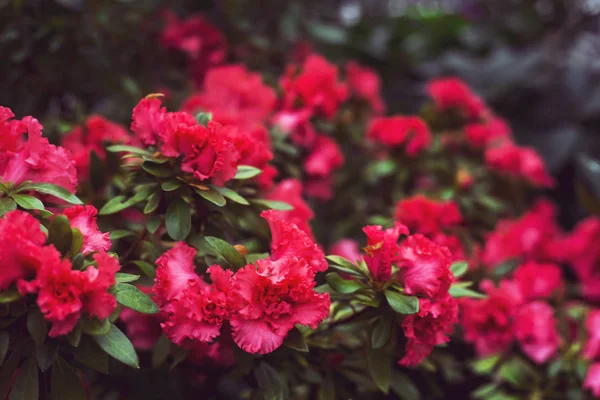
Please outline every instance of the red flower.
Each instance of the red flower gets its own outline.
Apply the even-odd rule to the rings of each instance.
[[[119,316],[125,327],[126,336],[130,339],[135,348],[142,350],[148,350],[153,348],[162,332],[160,324],[160,314],[144,314],[124,307]],[[137,288],[147,295],[152,296],[152,287],[138,285]]]
[[[466,129],[466,138],[471,146],[478,149],[484,148],[491,143],[511,138],[511,131],[507,123],[499,118],[495,117],[485,123],[475,123],[467,125]]]
[[[313,147],[318,135],[311,122],[312,112],[310,109],[306,108],[305,109],[289,111],[285,110],[278,112],[273,118],[273,124],[282,131],[286,135],[291,134],[291,138],[294,143],[299,146],[310,149]]]
[[[376,72],[369,68],[360,65],[354,61],[346,63],[346,74],[349,85],[354,95],[358,98],[367,101],[375,114],[382,114],[385,110],[385,105],[381,97],[380,88],[381,84],[380,79]]]
[[[431,298],[440,297],[444,297],[447,293],[454,278],[450,270],[451,260],[451,254],[447,248],[438,245],[421,235],[417,234],[408,237],[400,246],[398,263],[400,267],[400,280],[405,288],[406,293],[412,295],[419,295]]]
[[[171,12],[165,12],[166,25],[161,33],[161,44],[168,49],[174,49],[186,53],[191,62],[191,66],[194,79],[199,86],[202,82],[206,72],[210,67],[220,64],[225,60],[227,52],[227,45],[224,37],[216,27],[206,21],[202,15],[193,15],[183,20],[179,20],[176,15]]]
[[[180,297],[185,288],[197,288],[196,290],[204,288],[207,284],[195,273],[194,259],[196,255],[197,251],[183,242],[179,242],[175,247],[165,253],[157,259],[156,264],[157,265],[155,283],[153,291],[156,296],[156,301],[159,306]]]
[[[396,205],[395,219],[404,224],[412,231],[425,234],[431,234],[439,232],[444,228],[451,227],[462,223],[463,218],[457,205],[451,201],[439,202],[428,198],[422,195],[417,195],[402,200]]]
[[[100,159],[105,160],[106,156],[104,148],[104,143],[125,143],[129,142],[131,138],[125,128],[120,125],[113,123],[98,115],[93,115],[87,118],[83,126],[76,127],[62,138],[62,146],[70,151],[74,160],[79,182],[86,181],[90,175],[90,156],[93,151]]]
[[[222,130],[227,136],[228,140],[234,145],[240,156],[238,163],[240,165],[247,165],[256,167],[264,171],[256,178],[260,186],[267,189],[273,184],[273,178],[278,172],[269,163],[273,158],[269,134],[265,127],[260,125],[254,125],[254,127],[248,130],[244,130],[226,127]]]
[[[289,204],[293,207],[293,210],[287,211],[283,211],[281,214],[285,220],[296,225],[299,229],[303,231],[311,238],[313,238],[313,234],[309,222],[314,217],[314,213],[302,197],[303,188],[301,182],[295,179],[286,179],[277,184],[266,197],[267,199],[272,200],[285,202]]]
[[[447,247],[450,252],[452,262],[466,260],[467,258],[463,248],[463,245],[459,237],[451,235],[447,235],[443,233],[437,233],[431,236],[431,240],[435,243],[443,247]]]
[[[304,170],[310,175],[314,175],[322,177],[331,175],[335,169],[342,165],[344,158],[342,153],[337,143],[332,139],[326,136],[319,136],[317,139],[311,152],[306,159],[304,163]]]
[[[594,360],[600,356],[600,310],[596,309],[589,311],[586,317],[585,324],[586,331],[588,335],[583,354],[586,359],[590,360]]]
[[[514,327],[516,337],[518,340],[524,353],[537,363],[541,364],[549,360],[556,352],[560,344],[560,338],[557,330],[552,307],[545,303],[540,301],[535,301],[520,307],[515,314]]]
[[[405,366],[411,366],[419,364],[433,349],[435,345],[445,343],[449,341],[448,335],[452,333],[454,326],[458,319],[458,306],[456,300],[447,295],[435,301],[427,299],[419,299],[419,312],[405,317],[402,323],[402,328],[407,339],[406,348],[406,353],[398,364]]]
[[[0,181],[11,182],[16,185],[28,180],[38,183],[51,183],[62,187],[74,193],[77,182],[75,164],[68,150],[49,144],[48,140],[42,137],[42,125],[33,117],[24,117],[22,121],[12,120],[13,115],[10,109],[2,107],[0,111],[0,133],[4,136],[0,141]],[[23,133],[27,133],[27,142],[22,139]]]
[[[514,338],[513,317],[516,310],[524,301],[520,286],[514,282],[506,280],[501,282],[499,287],[495,288],[491,281],[486,280],[481,283],[480,287],[487,295],[487,299],[465,299],[461,301],[462,316],[461,321],[464,331],[465,340],[474,344],[478,354],[484,356],[505,350],[510,344]]]
[[[313,54],[307,57],[299,70],[297,66],[289,65],[286,69],[286,75],[281,79],[280,84],[284,92],[284,101],[286,110],[292,108],[298,100],[305,106],[329,119],[333,118],[341,102],[345,101],[348,96],[348,88],[345,84],[338,82],[338,71],[337,67],[327,62],[323,57]]]
[[[37,270],[44,261],[42,255],[46,252],[42,248],[46,241],[46,237],[40,228],[40,223],[33,217],[29,214],[21,211],[15,210],[4,215],[0,220],[0,237],[3,239],[0,243],[0,276],[0,290],[5,290],[18,280],[27,279],[35,276]]]
[[[415,156],[424,149],[428,148],[432,141],[432,137],[428,127],[422,119],[418,117],[414,117],[393,116],[391,117],[381,117],[373,119],[370,124],[367,133],[367,137],[384,145],[392,147],[396,147],[404,144],[406,147],[406,154],[409,156]]]
[[[156,98],[143,98],[136,106],[133,110],[131,129],[139,140],[146,146],[155,144],[161,129],[162,121],[166,113],[166,108],[161,107],[161,101]]]
[[[85,206],[77,205],[64,210],[63,215],[68,218],[72,228],[76,228],[80,230],[83,236],[84,241],[81,250],[82,254],[88,254],[94,252],[106,252],[111,248],[110,233],[102,233],[97,226],[96,217],[98,210],[94,207],[89,205]]]
[[[556,238],[560,232],[555,222],[555,212],[554,207],[549,201],[539,200],[531,210],[518,219],[514,220],[503,220],[499,221],[494,231],[487,235],[485,246],[482,258],[484,263],[490,267],[495,267],[506,261],[517,258],[539,260],[543,261],[552,259],[556,250],[552,249]]]
[[[352,262],[356,262],[362,259],[362,254],[361,254],[359,245],[357,241],[350,239],[341,239],[332,245],[329,250],[329,254],[343,257]]]
[[[490,169],[506,174],[510,176],[522,178],[534,186],[545,187],[550,187],[554,185],[554,181],[547,171],[543,160],[534,149],[528,148],[520,147],[508,140],[503,140],[499,146],[488,148],[485,153],[486,163]]]
[[[274,110],[276,101],[276,96],[273,89],[263,84],[261,74],[249,72],[243,65],[229,65],[213,68],[207,72],[202,91],[189,97],[182,105],[182,110],[194,114],[201,112],[213,112],[213,120],[225,125],[232,124],[247,129],[266,120]]]
[[[431,81],[427,86],[427,90],[430,96],[439,110],[444,111],[451,109],[455,109],[464,114],[464,116],[472,120],[477,120],[483,117],[488,112],[486,107],[482,100],[474,94],[468,86],[458,78],[443,78]]]
[[[364,249],[365,253],[364,258],[373,280],[384,282],[390,279],[392,274],[392,266],[399,258],[399,250],[398,241],[401,234],[408,235],[409,231],[403,224],[396,223],[394,227],[384,230],[380,225],[367,226],[362,229],[367,237],[367,245]]]
[[[584,389],[589,389],[596,398],[600,398],[600,363],[593,363],[589,368],[587,372],[583,386]]]
[[[514,280],[520,285],[523,294],[526,299],[531,300],[546,298],[550,298],[554,293],[562,288],[562,275],[560,267],[554,264],[544,264],[533,261],[527,261],[516,269],[513,276]]]

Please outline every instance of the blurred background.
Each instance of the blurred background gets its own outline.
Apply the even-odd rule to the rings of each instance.
[[[200,1],[114,0],[0,0],[0,104],[12,108],[17,116],[34,115],[44,123],[47,135],[54,139],[90,113],[101,113],[118,122],[129,124],[131,109],[146,93],[166,92],[168,101],[176,104],[193,88],[184,52],[170,50],[159,38],[169,17],[164,11],[171,10],[170,18],[185,18],[199,12],[224,34],[227,45],[226,61],[245,63],[268,74],[267,79],[276,79],[289,57],[312,49],[337,62],[355,59],[376,69],[382,76],[384,93],[390,113],[414,113],[424,101],[424,82],[433,77],[454,75],[464,79],[501,116],[509,121],[519,142],[537,148],[560,183],[549,195],[559,202],[561,222],[569,228],[586,212],[598,213],[600,207],[600,112],[600,0],[206,0]]]

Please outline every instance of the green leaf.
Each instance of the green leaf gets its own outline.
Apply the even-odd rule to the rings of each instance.
[[[346,294],[353,293],[360,289],[365,287],[358,282],[353,280],[346,280],[342,278],[335,272],[331,272],[326,275],[326,280],[330,287],[336,292]]]
[[[0,304],[4,304],[13,302],[20,299],[22,297],[21,296],[16,287],[12,287],[3,291],[0,291]]]
[[[9,349],[10,339],[9,333],[5,331],[0,331],[0,366],[2,366]]]
[[[252,264],[253,264],[258,260],[264,259],[269,257],[270,255],[270,253],[250,253],[245,256],[247,263]]]
[[[63,359],[59,356],[57,356],[52,368],[51,385],[51,400],[63,400],[67,399],[72,400],[87,400],[87,396],[81,381],[75,370]]]
[[[38,199],[32,196],[14,193],[11,196],[18,205],[24,209],[29,210],[44,210],[44,204]]]
[[[393,319],[386,316],[387,315],[382,315],[376,320],[371,337],[371,347],[374,349],[379,349],[385,346],[389,341],[391,334],[392,329]]]
[[[393,352],[386,348],[374,349],[367,345],[367,363],[371,377],[378,388],[384,393],[388,393],[390,384],[392,368],[392,356]]]
[[[44,341],[48,332],[48,327],[46,322],[43,316],[40,311],[37,307],[31,307],[28,314],[26,323],[27,329],[37,346],[42,345]]]
[[[0,192],[7,194],[12,190],[11,188],[2,182],[0,180]],[[12,182],[11,185],[10,183],[11,187],[12,187]]]
[[[16,209],[17,208],[17,204],[16,203],[13,199],[9,198],[0,198],[0,216],[2,216],[7,213]]]
[[[492,395],[498,390],[498,384],[496,383],[490,383],[481,386],[474,390],[472,394],[473,399],[474,398],[481,399],[487,399]]]
[[[200,112],[195,117],[198,124],[205,126],[209,123],[208,122],[212,120],[212,113],[208,113]]]
[[[494,369],[500,359],[500,354],[493,354],[495,355],[488,356],[477,360],[472,363],[472,368],[476,374],[481,375],[486,375],[491,373]]]
[[[456,278],[460,277],[466,273],[468,269],[468,262],[464,261],[460,261],[453,263],[450,268],[453,274]]]
[[[115,197],[110,200],[99,210],[98,215],[110,215],[116,213],[125,209],[130,206],[122,201],[127,197],[120,195]]]
[[[126,230],[116,230],[111,232],[110,233],[110,240],[113,241],[120,239],[124,237],[132,236],[136,236],[137,235],[133,232]]]
[[[13,382],[13,378],[14,374],[18,367],[20,362],[23,355],[23,346],[13,349],[5,363],[4,362],[0,371],[0,399],[6,399],[11,388]]]
[[[245,258],[231,245],[227,242],[221,239],[214,237],[210,236],[206,236],[205,239],[210,246],[215,250],[218,255],[222,256],[229,266],[235,271],[245,266],[246,262]]]
[[[243,197],[233,190],[225,187],[220,187],[211,185],[210,187],[221,194],[221,195],[230,200],[231,200],[236,203],[244,205],[249,205],[250,203]]]
[[[115,293],[115,297],[118,303],[141,313],[148,314],[154,314],[158,312],[159,308],[149,296],[139,290],[139,289],[132,285],[124,283],[116,283],[114,287]]]
[[[106,318],[100,320],[94,317],[89,318],[81,318],[80,321],[81,328],[83,332],[89,335],[98,336],[106,335],[110,329],[110,321]]]
[[[144,149],[138,148],[134,146],[124,145],[113,145],[106,148],[110,152],[118,153],[120,152],[124,152],[141,155],[151,156],[152,154],[146,150]]]
[[[167,178],[173,176],[173,170],[168,166],[145,161],[142,165],[142,169],[150,174],[159,178]]]
[[[109,355],[125,364],[134,368],[139,368],[139,361],[135,349],[129,340],[116,326],[111,324],[108,334],[103,336],[93,336],[94,341]]]
[[[66,338],[68,343],[73,347],[77,348],[80,344],[82,333],[82,331],[81,324],[77,324],[73,330],[68,334]]]
[[[195,189],[195,192],[201,196],[201,197],[210,202],[220,207],[224,206],[226,204],[226,200],[224,196],[220,193],[214,190],[205,190]]]
[[[166,192],[168,192],[176,190],[181,186],[181,182],[177,180],[172,180],[164,182],[161,185],[161,189]]]
[[[244,165],[239,165],[235,177],[232,179],[242,180],[249,179],[257,176],[262,173],[262,170],[258,168],[250,166]]]
[[[294,327],[293,329],[289,331],[283,342],[284,346],[303,352],[308,352],[309,349],[304,336],[298,328]]]
[[[282,211],[287,211],[292,210],[295,208],[289,204],[285,202],[268,200],[262,199],[254,199],[249,201],[251,204],[260,206],[269,209],[277,210]]]
[[[53,245],[63,255],[70,251],[72,243],[73,237],[71,228],[70,223],[67,217],[63,215],[59,215],[52,220],[48,229],[48,239],[49,243]]]
[[[140,275],[137,275],[125,273],[116,273],[115,278],[117,283],[118,282],[123,283],[132,282],[138,280],[140,277]]]
[[[417,297],[404,295],[391,290],[386,290],[384,293],[389,305],[395,312],[403,314],[416,314],[419,310],[419,301]]]
[[[20,368],[12,387],[10,394],[9,400],[37,400],[39,396],[38,369],[37,361],[33,353],[24,363],[24,365]]]
[[[54,361],[57,354],[58,348],[58,341],[54,340],[48,340],[46,343],[36,347],[36,356],[39,369],[44,372],[48,370],[52,365]]]
[[[109,371],[109,356],[91,340],[84,340],[78,348],[74,352],[75,360],[84,365],[94,370],[107,375]]]
[[[79,254],[82,248],[84,240],[82,232],[77,228],[71,228],[72,238],[70,251],[72,255],[76,255]]]
[[[450,287],[449,292],[450,295],[455,298],[469,297],[470,298],[484,299],[488,297],[485,295],[472,290],[465,287],[454,284]]]
[[[390,389],[402,400],[421,400],[421,395],[417,386],[413,382],[413,381],[400,371],[394,369],[392,372],[392,378],[390,382]]]
[[[161,197],[160,193],[157,192],[152,194],[148,197],[148,199],[143,211],[144,213],[145,214],[150,214],[156,210],[160,204]]]
[[[83,204],[83,202],[76,196],[72,193],[66,189],[60,186],[48,183],[29,183],[21,185],[18,189],[18,192],[31,191],[36,191],[40,193],[52,195],[53,196],[72,204]]]
[[[152,355],[151,364],[153,368],[158,368],[165,362],[169,355],[171,346],[171,342],[162,334],[158,339],[153,349]]]
[[[158,229],[161,221],[160,216],[156,215],[151,215],[147,218],[146,227],[147,229],[150,234],[154,234]]]
[[[264,399],[275,400],[284,400],[285,396],[286,388],[278,371],[265,362],[263,360],[254,371],[254,374],[259,387],[264,394]]]
[[[310,34],[313,37],[318,41],[331,45],[342,45],[348,41],[348,35],[346,31],[341,27],[334,24],[319,22],[314,20],[309,24],[306,25]]]
[[[178,241],[184,241],[190,232],[191,230],[191,211],[189,206],[182,198],[177,198],[170,203],[167,209],[165,219],[167,232],[172,239]]]
[[[156,275],[155,269],[153,265],[147,262],[139,260],[136,260],[131,262],[133,264],[137,266],[140,270],[142,272],[148,277],[152,279],[154,279]]]
[[[335,255],[331,255],[326,257],[332,263],[331,267],[343,272],[354,275],[359,276],[363,275],[361,271],[357,266],[347,259],[343,257]]]

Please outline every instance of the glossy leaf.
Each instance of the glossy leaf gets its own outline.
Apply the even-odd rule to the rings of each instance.
[[[84,204],[79,198],[69,191],[60,186],[48,183],[27,183],[18,187],[18,192],[36,191],[37,192],[50,195],[65,201],[72,204]]]
[[[146,314],[154,314],[158,312],[159,308],[149,296],[141,291],[139,289],[132,285],[124,283],[115,283],[114,290],[115,297],[118,303],[133,310]]]
[[[63,400],[67,399],[72,400],[86,400],[87,396],[81,381],[75,370],[61,357],[57,356],[52,368],[51,385],[51,400]]]
[[[386,290],[384,294],[391,308],[398,313],[405,314],[413,314],[419,312],[419,301],[417,297],[404,295],[391,290]]]
[[[44,204],[38,199],[32,196],[21,194],[14,193],[11,196],[14,201],[22,208],[28,210],[44,210]]]
[[[172,239],[178,241],[182,241],[186,239],[191,230],[191,212],[190,207],[182,198],[176,198],[168,206],[165,219],[167,232]]]
[[[346,280],[342,278],[335,272],[331,272],[326,275],[326,280],[330,287],[336,292],[346,294],[353,293],[360,289],[364,287],[364,286],[357,282],[353,280]]]
[[[70,251],[72,243],[73,237],[71,228],[70,223],[67,217],[63,215],[59,215],[52,220],[49,226],[48,231],[48,241],[63,255]]]
[[[205,239],[210,246],[215,250],[218,255],[222,256],[227,263],[234,271],[245,266],[246,262],[245,258],[231,245],[227,242],[221,239],[215,237],[207,236],[206,235]]]
[[[109,331],[105,336],[93,336],[94,341],[108,354],[119,361],[133,368],[139,368],[139,363],[136,351],[129,340],[116,326],[111,324]]]
[[[241,180],[249,179],[257,176],[262,173],[262,170],[258,169],[258,168],[246,165],[239,165],[235,176],[234,179]]]

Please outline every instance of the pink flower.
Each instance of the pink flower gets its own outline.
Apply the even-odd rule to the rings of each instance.
[[[589,389],[596,398],[600,398],[600,363],[593,363],[589,368],[587,372],[585,380],[583,386],[584,389]]]
[[[511,132],[510,128],[506,122],[499,118],[495,117],[485,123],[475,123],[467,125],[465,129],[467,140],[471,146],[478,149],[485,148],[488,144],[511,138]]]
[[[451,201],[439,202],[428,198],[422,195],[416,195],[412,197],[404,199],[398,202],[395,213],[395,219],[404,224],[412,231],[425,234],[431,234],[439,232],[443,229],[461,224],[463,220],[461,213],[457,205]]]
[[[255,124],[253,128],[249,128],[244,130],[227,127],[222,131],[238,152],[240,157],[237,163],[240,165],[249,165],[260,169],[263,171],[257,178],[258,183],[264,188],[268,188],[272,186],[272,181],[277,172],[269,163],[273,158],[273,154],[271,150],[271,144],[268,131],[264,126]]]
[[[321,177],[326,176],[330,176],[335,169],[342,165],[344,158],[342,153],[337,143],[331,138],[324,136],[319,136],[311,152],[306,159],[304,163],[304,170],[310,175],[315,175]]]
[[[381,117],[373,119],[368,127],[367,136],[370,139],[390,147],[397,147],[401,145],[405,145],[406,153],[409,156],[414,156],[431,145],[432,137],[428,127],[422,119],[417,117],[390,116],[392,117]]]
[[[349,86],[354,95],[358,98],[367,101],[375,114],[382,114],[385,110],[385,105],[381,97],[381,84],[380,79],[376,72],[369,68],[360,65],[354,61],[346,63],[346,73]]]
[[[545,303],[538,300],[520,307],[517,311],[514,317],[514,323],[515,335],[521,346],[523,352],[535,362],[541,364],[549,360],[556,352],[560,344],[560,338],[557,330],[552,307]]]
[[[272,119],[272,123],[285,135],[291,135],[291,140],[297,145],[305,148],[312,149],[319,135],[314,128],[310,120],[312,116],[312,111],[308,108],[297,110],[283,110],[277,113]]]
[[[392,266],[399,258],[399,250],[398,241],[401,234],[408,235],[409,231],[403,224],[396,223],[394,227],[384,230],[380,225],[367,226],[362,229],[367,237],[367,245],[364,250],[365,252],[364,259],[370,272],[372,279],[380,282],[384,282],[390,279],[392,274]]]
[[[401,324],[405,335],[407,339],[406,348],[406,353],[398,364],[405,366],[411,366],[419,364],[425,357],[431,353],[435,345],[445,343],[449,341],[448,335],[452,333],[454,326],[458,320],[458,306],[456,300],[446,294],[446,296],[435,301],[427,299],[419,299],[419,312],[405,317]]]
[[[447,293],[454,278],[450,270],[451,260],[451,254],[447,248],[438,245],[421,235],[417,234],[409,237],[400,244],[398,263],[400,267],[400,280],[405,288],[406,294],[425,296],[431,298],[440,297],[444,297]]]
[[[294,210],[284,211],[281,214],[285,220],[296,225],[299,229],[303,231],[311,238],[313,238],[313,234],[310,225],[310,221],[314,217],[314,213],[302,197],[303,188],[301,182],[295,179],[286,179],[277,184],[271,191],[266,198],[270,200],[286,202],[292,206]]]
[[[77,205],[64,210],[63,215],[68,218],[72,228],[76,228],[80,230],[83,236],[83,244],[81,250],[82,254],[88,254],[94,252],[106,252],[111,248],[110,233],[102,233],[98,228],[96,220],[97,210],[95,207],[88,205],[85,206]]]
[[[486,163],[490,169],[515,177],[522,178],[534,186],[543,187],[553,187],[554,181],[547,171],[543,160],[535,150],[530,148],[519,147],[508,140],[504,140],[497,146],[486,149],[485,156]]]
[[[437,233],[431,236],[431,240],[435,243],[443,247],[447,247],[450,252],[451,256],[451,261],[453,262],[466,260],[467,258],[463,246],[462,242],[458,236],[451,235],[447,235],[443,233]]]
[[[338,82],[338,71],[337,67],[327,62],[323,57],[311,53],[306,59],[300,68],[293,65],[287,66],[285,76],[281,79],[280,84],[284,93],[284,100],[285,108],[292,108],[298,100],[305,106],[329,119],[333,118],[341,102],[345,101],[349,95],[347,85],[342,83]]]
[[[600,310],[595,309],[588,312],[586,317],[585,324],[586,331],[588,335],[583,354],[585,358],[589,360],[593,360],[600,356]]]
[[[555,292],[560,290],[563,284],[562,279],[562,275],[560,267],[554,264],[545,264],[532,261],[528,261],[517,268],[514,273],[513,278],[521,287],[524,297],[529,300],[545,298],[550,298]]]
[[[354,240],[350,239],[341,239],[332,245],[329,250],[329,254],[334,255],[340,256],[345,258],[352,262],[356,262],[362,258],[358,242]]]
[[[474,94],[468,86],[464,82],[457,78],[447,77],[449,78],[442,78],[431,81],[427,86],[427,90],[430,96],[434,101],[437,108],[442,111],[453,109],[460,111],[466,117],[473,120],[477,120],[483,117],[488,112],[486,107],[482,100]]]
[[[182,110],[194,114],[201,112],[212,112],[214,120],[224,125],[237,125],[245,129],[251,128],[267,119],[275,109],[276,97],[273,89],[263,84],[262,77],[257,73],[249,72],[244,65],[227,65],[210,69],[206,75],[202,91],[194,94],[184,101]]]
[[[62,146],[70,151],[75,162],[78,180],[81,182],[89,179],[90,173],[90,156],[93,151],[100,159],[105,160],[106,156],[104,148],[104,143],[128,143],[131,139],[125,128],[117,124],[113,123],[98,115],[92,115],[86,119],[85,123],[81,126],[76,127],[62,138]]]
[[[162,121],[166,112],[166,108],[161,107],[161,101],[156,98],[145,98],[140,101],[133,110],[131,129],[139,140],[146,146],[155,144],[157,140],[161,127]]]

